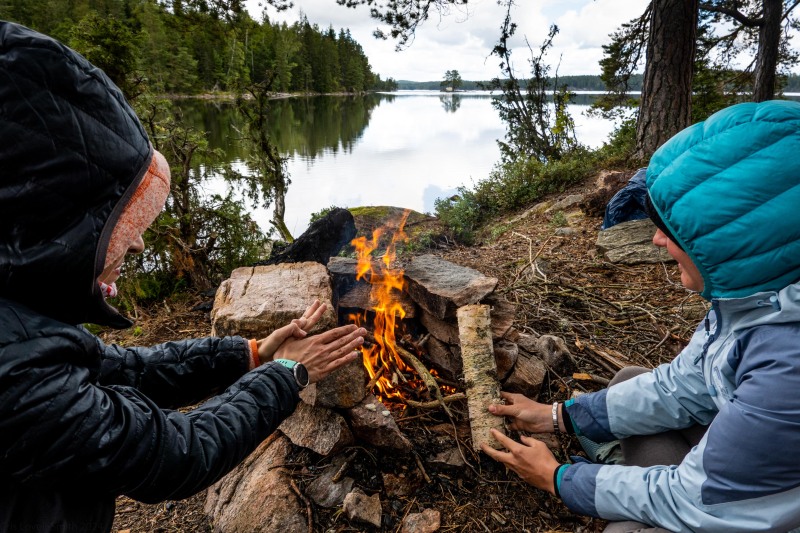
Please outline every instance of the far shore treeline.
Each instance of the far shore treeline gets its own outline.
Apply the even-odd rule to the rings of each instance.
[[[605,92],[607,88],[600,75],[564,75],[550,81],[559,86],[566,86],[569,91],[588,91]],[[426,81],[397,80],[397,90],[440,90],[442,80]],[[785,79],[783,90],[786,94],[800,92],[800,74],[789,74]],[[628,89],[635,92],[641,91],[643,78],[642,74],[634,74],[629,78]],[[458,90],[480,90],[487,82],[462,80]]]
[[[0,3],[0,19],[17,22],[54,37],[76,49],[101,68],[131,97],[143,92],[192,94],[234,90],[272,78],[272,90],[279,92],[306,92],[329,93],[396,89],[393,79],[382,80],[372,69],[361,45],[353,39],[348,29],[321,28],[304,18],[291,25],[253,20],[246,11],[221,12],[205,2],[172,2],[171,10],[157,0],[73,0],[69,2],[54,2],[50,0],[6,0]]]

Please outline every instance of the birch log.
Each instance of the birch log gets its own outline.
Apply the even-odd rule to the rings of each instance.
[[[457,311],[457,317],[462,357],[473,448],[477,452],[481,451],[480,444],[485,443],[497,450],[503,447],[491,434],[490,429],[494,428],[505,433],[503,418],[492,415],[487,408],[490,403],[501,403],[500,390],[493,348],[490,314],[490,306],[476,304],[460,307]]]

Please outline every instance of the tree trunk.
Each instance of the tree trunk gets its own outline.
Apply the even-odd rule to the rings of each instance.
[[[491,434],[490,430],[494,427],[505,434],[503,418],[488,413],[487,406],[491,403],[500,403],[501,399],[491,331],[490,306],[477,304],[464,306],[457,309],[457,317],[464,373],[465,389],[467,399],[473,449],[477,452],[481,451],[481,443],[485,443],[496,449],[503,447]]]
[[[781,36],[781,24],[783,8],[783,2],[779,0],[763,0],[764,10],[763,21],[759,30],[759,41],[756,59],[753,101],[760,102],[774,98],[776,87],[776,74]]]
[[[274,193],[274,208],[272,220],[271,222],[276,229],[283,240],[288,243],[294,242],[294,238],[285,223],[285,189],[281,186],[276,186]]]
[[[637,128],[637,146],[636,157],[647,160],[665,142],[675,134],[691,124],[691,105],[693,65],[696,46],[696,33],[698,18],[698,0],[653,0],[651,23],[646,55],[646,63]]]

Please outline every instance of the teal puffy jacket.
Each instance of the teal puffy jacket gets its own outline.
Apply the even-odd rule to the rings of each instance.
[[[647,178],[651,200],[668,228],[699,269],[704,279],[703,295],[713,303],[707,321],[699,327],[686,348],[670,363],[597,393],[583,395],[565,407],[577,431],[595,441],[659,433],[697,423],[710,425],[702,441],[678,465],[658,465],[647,468],[579,463],[566,467],[559,488],[563,501],[573,511],[612,520],[634,520],[678,532],[719,532],[786,531],[800,527],[800,463],[794,454],[800,444],[800,330],[800,103],[778,101],[741,104],[724,110],[676,135],[653,156]]]
[[[652,202],[662,219],[699,269],[705,283],[702,295],[706,298],[737,298],[768,290],[779,290],[800,278],[800,103],[791,101],[770,101],[758,104],[752,103],[739,104],[718,112],[704,122],[696,124],[679,133],[658,150],[651,160],[647,173],[647,184]]]

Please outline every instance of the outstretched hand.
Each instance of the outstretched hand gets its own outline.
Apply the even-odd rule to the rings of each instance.
[[[336,369],[358,358],[359,354],[357,348],[363,344],[366,330],[351,323],[316,335],[304,338],[288,337],[284,341],[274,353],[275,358],[294,360],[303,364],[309,372],[309,381],[313,383],[320,380]]]
[[[318,322],[328,307],[316,299],[305,311],[301,317],[293,320],[288,324],[274,331],[267,337],[257,341],[258,351],[260,362],[262,364],[274,359],[274,354],[284,341],[290,338],[304,338]]]
[[[491,429],[493,435],[508,451],[495,450],[485,443],[481,445],[482,449],[489,457],[504,464],[520,476],[523,480],[537,488],[548,491],[555,495],[554,478],[554,472],[560,465],[548,448],[546,444],[536,439],[525,436],[521,436],[521,442],[517,442],[495,429]]]
[[[501,396],[506,404],[490,404],[488,408],[489,412],[495,415],[509,418],[508,425],[510,429],[535,433],[550,433],[554,432],[552,417],[552,406],[536,402],[521,394],[501,392]],[[564,430],[560,410],[558,417],[562,432]]]

